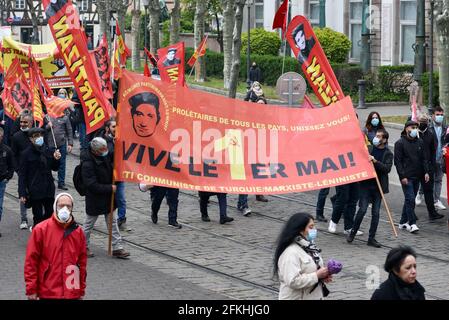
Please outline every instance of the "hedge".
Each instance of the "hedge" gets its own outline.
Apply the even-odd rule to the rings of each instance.
[[[330,63],[343,63],[347,61],[348,55],[351,48],[351,42],[345,34],[338,32],[326,27],[322,28],[315,27],[313,29],[319,42],[323,49]]]
[[[279,36],[276,32],[269,32],[264,29],[260,28],[250,29],[250,45],[251,53],[255,55],[265,55],[278,56],[281,45],[281,40]],[[244,32],[241,36],[241,54],[246,54],[247,50],[248,33]]]

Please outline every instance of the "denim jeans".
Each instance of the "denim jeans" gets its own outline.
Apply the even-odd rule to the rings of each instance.
[[[227,194],[225,193],[221,193],[201,192],[200,190],[199,194],[200,200],[200,211],[203,216],[208,215],[207,204],[210,197],[211,196],[216,195],[218,199],[219,203],[220,215],[220,219],[224,219],[227,215],[226,211],[227,207]]]
[[[64,186],[65,184],[66,164],[67,149],[67,145],[65,144],[58,147],[58,148],[61,154],[61,157],[59,162],[58,177],[58,186]]]
[[[240,194],[238,198],[238,202],[237,206],[238,210],[242,210],[246,208],[248,208],[248,195],[246,194]]]
[[[122,242],[122,238],[118,228],[118,225],[116,220],[114,216],[113,218],[112,223],[112,249],[114,250],[118,250],[123,249]],[[86,238],[86,242],[87,248],[89,248],[90,242],[90,235],[93,228],[99,216],[95,216],[87,215],[85,221],[83,225],[83,230]],[[105,220],[107,228],[109,225],[109,214],[104,215]]]
[[[27,210],[28,210],[25,205],[26,204],[22,203],[19,199],[20,210],[21,218],[21,222],[27,222],[28,224],[27,214]]]
[[[359,183],[357,182],[339,186],[336,187],[336,199],[332,214],[332,221],[337,224],[341,218],[342,214],[344,215],[344,230],[348,230],[353,227],[355,211],[356,211],[357,203],[359,199]]]
[[[441,193],[442,187],[442,182],[444,173],[443,172],[441,167],[441,163],[438,163],[437,161],[436,166],[434,180],[434,201],[436,202],[440,200]]]
[[[0,221],[1,221],[3,210],[3,203],[4,195],[7,183],[7,181],[5,180],[1,181],[0,182]]]
[[[80,149],[81,151],[89,149],[88,148],[89,142],[88,142],[86,134],[86,126],[84,122],[80,123],[79,124],[79,135]]]
[[[323,216],[324,214],[324,208],[326,200],[327,197],[330,191],[330,188],[324,188],[319,191],[317,203],[316,212],[316,216]]]
[[[158,186],[154,186],[154,187],[150,189],[150,193],[152,202],[151,208],[152,212],[157,215],[164,197],[166,197],[169,210],[168,215],[169,223],[173,223],[177,222],[177,211],[178,205],[179,189],[163,187]]]
[[[377,187],[378,186],[362,186],[360,190],[359,209],[356,215],[354,220],[354,224],[352,230],[354,234],[358,231],[369,206],[369,203],[372,203],[372,207],[371,214],[372,214],[370,227],[369,232],[369,240],[374,239],[375,237],[379,221],[379,215],[381,203],[381,195]]]
[[[419,180],[415,178],[408,178],[408,183],[405,185],[402,184],[402,188],[405,198],[401,217],[400,224],[404,224],[408,222],[410,226],[411,225],[416,224],[416,218],[414,208],[415,210],[415,198],[418,192],[419,186]]]
[[[120,221],[125,219],[126,217],[126,208],[125,189],[125,183],[123,182],[117,182],[116,184],[117,188],[116,193],[116,204],[118,208],[118,220]]]

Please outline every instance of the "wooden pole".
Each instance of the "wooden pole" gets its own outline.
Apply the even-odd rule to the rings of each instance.
[[[113,190],[111,197],[111,204],[110,202],[111,207],[108,219],[108,255],[112,256],[112,226],[114,210],[115,193]],[[115,184],[115,180],[113,176],[112,186],[113,185]]]
[[[191,69],[190,73],[188,77],[188,81],[189,80],[192,74],[194,69],[196,68],[197,62],[199,60],[196,60],[194,65]]]
[[[46,115],[48,122],[49,120],[50,126],[50,128],[52,135],[55,147],[56,150],[57,148],[57,146],[55,137],[53,129],[53,124],[52,124],[50,116],[48,114]]]

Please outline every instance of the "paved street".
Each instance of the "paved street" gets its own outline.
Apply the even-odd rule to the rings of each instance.
[[[315,213],[316,192],[271,196],[268,203],[256,202],[254,196],[249,196],[249,204],[254,213],[246,218],[236,210],[237,195],[228,195],[228,213],[235,221],[227,225],[219,225],[218,205],[215,198],[211,201],[209,214],[212,220],[209,224],[201,221],[197,196],[193,193],[182,191],[180,197],[178,220],[184,225],[180,231],[167,227],[167,208],[165,201],[159,213],[159,223],[155,226],[149,218],[149,194],[140,192],[135,184],[127,184],[128,224],[133,230],[123,233],[126,247],[131,253],[131,259],[126,261],[107,257],[107,239],[104,219],[98,219],[91,247],[96,256],[88,260],[87,299],[277,299],[278,284],[272,277],[272,258],[276,239],[283,224],[293,213],[302,212]],[[317,245],[321,248],[324,260],[332,258],[340,260],[344,266],[343,271],[334,277],[334,282],[328,286],[331,292],[329,299],[369,299],[374,289],[373,282],[384,280],[387,276],[382,267],[389,249],[400,244],[408,244],[415,248],[418,254],[418,279],[426,289],[427,299],[449,299],[449,248],[447,218],[429,223],[425,206],[419,206],[417,210],[419,233],[414,235],[398,229],[399,237],[395,239],[383,207],[377,239],[384,247],[376,249],[366,245],[370,214],[366,217],[361,229],[366,233],[349,246],[342,233],[343,221],[339,223],[337,235],[327,233],[327,224],[318,223]],[[23,261],[29,231],[19,230],[20,217],[17,197],[17,176],[8,185],[4,203],[3,219],[0,225],[0,284],[0,299],[25,299],[23,277]],[[394,167],[391,176],[390,192],[386,197],[396,223],[399,219],[403,201],[403,196]],[[84,200],[76,192],[71,184],[73,170],[78,161],[75,156],[68,156],[67,181],[76,201],[74,211],[75,217],[81,224],[84,219]],[[376,110],[382,115],[387,113],[408,114],[404,107],[380,107],[357,111],[360,119],[364,121],[369,112]],[[388,128],[391,136],[389,144],[394,144],[401,131]],[[330,217],[330,200],[325,211],[325,216]],[[444,186],[444,201],[447,205],[447,192]],[[29,216],[31,222],[31,210]]]

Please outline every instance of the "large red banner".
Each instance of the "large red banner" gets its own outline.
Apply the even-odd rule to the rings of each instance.
[[[118,122],[115,149],[115,176],[118,181],[138,182],[183,189],[242,194],[269,194],[299,192],[334,186],[367,179],[374,177],[374,170],[369,160],[362,133],[349,97],[337,102],[331,113],[328,108],[308,109],[295,109],[279,106],[256,104],[189,89],[185,87],[154,80],[129,71],[124,71],[120,82],[119,97]]]
[[[80,26],[80,19],[73,5],[71,0],[59,0],[53,1],[47,0],[43,0],[43,4],[50,29],[55,40],[82,104],[85,117],[87,133],[97,130],[107,121],[114,112],[110,103],[102,93],[98,73],[94,64],[89,54],[86,37]]]
[[[323,106],[327,106],[335,102],[344,98],[343,92],[340,86],[325,54],[308,20],[302,16],[296,16],[290,23],[287,30],[287,39],[293,52],[301,66],[303,73],[319,99]]]
[[[165,82],[172,83],[176,83],[183,86],[185,81],[184,68],[185,70],[184,63],[184,42],[180,42],[167,47],[158,49],[157,53],[159,58],[157,64],[160,74],[161,80]]]

